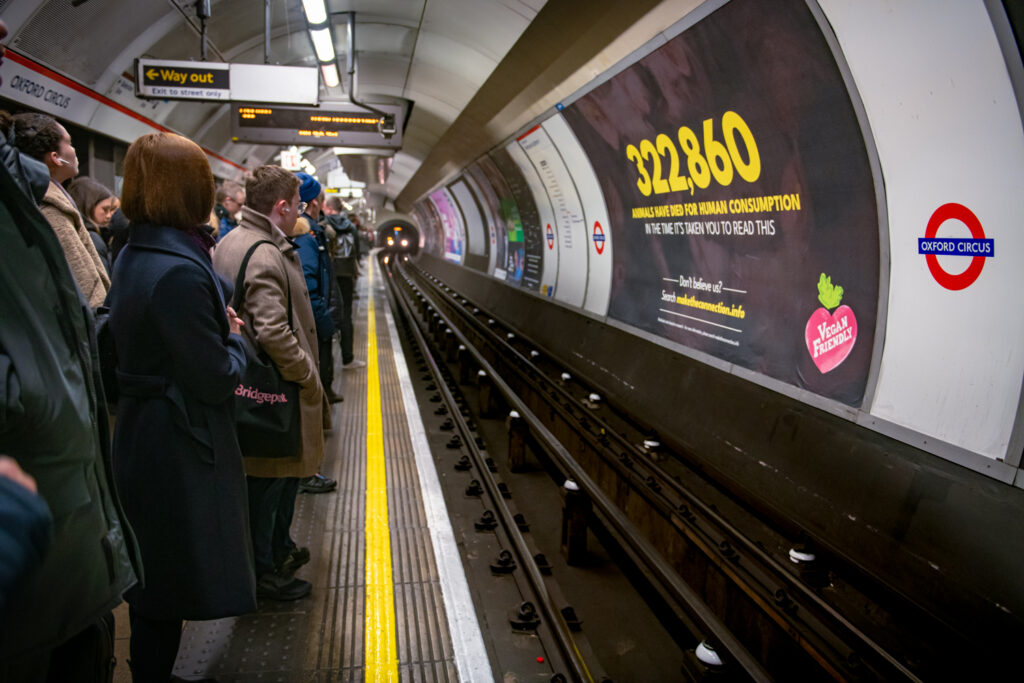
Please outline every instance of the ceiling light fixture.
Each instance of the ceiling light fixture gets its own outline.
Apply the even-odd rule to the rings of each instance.
[[[310,25],[319,25],[327,22],[327,15],[324,0],[302,0],[307,20]]]
[[[335,63],[330,63],[328,64],[322,64],[321,69],[325,85],[330,88],[337,87],[340,82],[339,73]]]
[[[335,61],[335,52],[330,30],[329,28],[321,28],[323,29],[311,30],[309,31],[318,59],[322,62],[326,63]]]

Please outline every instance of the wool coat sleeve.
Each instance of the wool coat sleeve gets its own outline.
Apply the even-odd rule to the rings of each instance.
[[[279,369],[284,380],[298,383],[306,391],[319,391],[319,378],[316,360],[301,346],[289,325],[286,304],[288,297],[288,275],[279,252],[267,248],[255,251],[246,274],[245,308],[251,313],[253,329],[249,332]],[[295,308],[300,297],[308,297],[305,288],[293,281],[291,288],[292,307]],[[302,324],[298,315],[293,312],[293,326],[298,327]]]
[[[216,404],[226,401],[237,387],[246,364],[244,349],[240,337],[229,334],[226,311],[221,307],[219,293],[214,289],[217,285],[206,272],[189,264],[183,264],[168,270],[156,284],[152,293],[152,310],[162,312],[156,319],[158,330],[167,343],[173,366],[172,375],[189,393],[205,403]],[[205,303],[195,307],[180,305],[184,301]]]

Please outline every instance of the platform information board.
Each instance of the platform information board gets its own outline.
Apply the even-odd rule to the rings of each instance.
[[[852,406],[862,403],[871,361],[879,292],[879,224],[874,182],[861,129],[836,62],[818,24],[803,0],[780,0],[769,5],[753,0],[733,0],[567,107],[564,115],[599,174],[615,248],[608,316],[722,360]]]

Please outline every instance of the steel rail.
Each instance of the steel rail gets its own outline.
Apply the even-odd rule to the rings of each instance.
[[[760,565],[761,569],[791,593],[790,597],[802,600],[804,609],[817,610],[823,618],[830,620],[899,674],[912,681],[921,680],[882,645],[828,603],[809,586],[786,570],[783,564],[748,537],[731,522],[687,489],[641,448],[627,440],[598,415],[590,414],[585,416],[602,429],[604,435],[616,441],[622,448],[630,451],[634,458],[639,459],[648,472],[657,475],[659,485],[670,490],[684,500],[691,511],[701,514]],[[523,366],[534,367],[533,362],[511,344],[458,304],[458,300],[442,291],[442,295],[455,303],[450,307],[485,335],[490,335],[493,345],[500,348],[501,355],[517,360]],[[549,380],[549,393],[557,393],[568,404],[574,404],[578,401],[566,388]],[[519,370],[526,382],[537,384],[525,371]],[[774,621],[786,627],[789,623],[781,617],[773,616]],[[674,508],[670,515],[679,513],[679,509],[669,504],[668,508]],[[777,614],[777,610],[765,609],[769,616]],[[750,595],[760,603],[761,596]],[[535,370],[536,374],[543,377],[543,372]],[[832,667],[815,656],[828,668]]]
[[[542,574],[511,512],[505,504],[502,494],[483,457],[471,436],[472,432],[461,413],[455,400],[431,351],[430,345],[415,322],[414,308],[403,292],[398,292],[396,298],[401,297],[399,304],[410,322],[409,328],[421,349],[439,392],[448,406],[450,414],[465,437],[464,441],[488,492],[506,535],[513,546],[533,590],[553,632],[564,659],[568,664],[575,680],[593,683],[594,679],[575,642],[571,629],[549,593]]]
[[[534,437],[562,469],[576,482],[618,535],[627,542],[631,551],[644,558],[654,577],[674,595],[705,634],[725,651],[715,648],[734,663],[756,682],[773,680],[762,666],[695,591],[682,581],[668,563],[642,535],[632,522],[628,520],[544,424],[527,406],[501,377],[483,355],[440,309],[431,296],[423,290],[419,291],[488,376],[505,399],[520,415],[529,426]]]

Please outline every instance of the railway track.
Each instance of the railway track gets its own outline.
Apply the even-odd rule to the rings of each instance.
[[[575,379],[550,354],[501,324],[496,317],[409,264],[393,261],[387,264],[394,299],[421,345],[434,377],[447,376],[453,384],[476,384],[481,417],[507,414],[513,454],[522,438],[548,462],[557,479],[570,481],[584,499],[589,521],[614,543],[672,623],[686,630],[675,639],[688,650],[687,673],[693,677],[730,674],[742,680],[918,680],[908,661],[927,655],[884,638],[902,615],[870,597],[836,571],[836,564],[798,530],[771,522],[694,469],[683,454],[669,450],[650,427],[617,409],[600,391]],[[463,433],[482,487],[491,495],[501,494],[461,412],[455,411],[456,424]],[[560,646],[574,680],[589,680],[587,664],[574,661],[572,644]],[[543,608],[557,636],[573,637],[557,606]],[[515,512],[495,514],[505,529],[515,527]],[[533,585],[543,577],[533,565],[526,573]],[[717,654],[723,666],[707,665],[710,650]],[[439,379],[441,394],[455,396]],[[841,607],[860,605],[855,615]],[[523,544],[510,536],[511,546]]]

